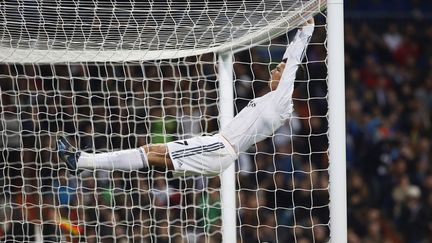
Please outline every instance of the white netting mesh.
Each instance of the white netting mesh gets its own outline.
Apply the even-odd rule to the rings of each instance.
[[[273,33],[294,28],[304,21],[298,12],[304,7],[315,6],[314,10],[301,12],[312,16],[321,8],[324,1],[152,1],[148,2],[104,1],[81,1],[49,3],[45,1],[3,1],[0,7],[2,17],[0,79],[1,140],[0,237],[4,241],[46,242],[221,242],[220,178],[193,177],[182,179],[174,178],[166,170],[154,168],[131,172],[86,171],[78,176],[71,176],[57,157],[55,142],[57,133],[62,131],[74,145],[86,151],[103,152],[137,147],[144,144],[165,142],[219,131],[217,61],[213,47],[239,50],[266,41],[254,48],[238,52],[234,59],[235,108],[237,113],[252,99],[266,93],[271,63],[280,61],[291,34],[272,39]],[[305,62],[307,80],[295,90],[294,117],[272,137],[241,154],[236,166],[237,195],[237,233],[239,242],[324,242],[328,240],[327,106],[325,30],[325,14],[317,15],[317,25]],[[280,29],[261,31],[273,21],[287,21],[287,15],[296,19]],[[198,50],[208,54],[171,59],[161,57],[177,57],[172,53],[193,53]],[[184,23],[173,32],[163,28],[173,27],[173,21]],[[135,61],[113,61],[124,60],[139,51]],[[247,35],[254,33],[264,33],[259,40]],[[149,60],[148,51],[155,51],[156,60]],[[143,36],[144,30],[151,31],[160,30]]]
[[[16,62],[112,61],[164,59],[188,56],[233,49],[243,49],[267,40],[272,36],[279,35],[294,27],[325,6],[325,0],[304,1],[294,0],[239,1],[118,1],[101,0],[97,1],[70,1],[66,2],[42,1],[4,1],[0,7],[0,15],[3,20],[0,30],[0,61]]]

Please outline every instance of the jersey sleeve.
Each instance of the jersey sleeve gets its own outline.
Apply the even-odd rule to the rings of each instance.
[[[287,100],[291,103],[291,97],[293,92],[294,86],[294,82],[296,75],[297,70],[299,65],[304,57],[305,53],[311,37],[314,30],[314,24],[310,24],[303,27],[296,34],[293,41],[289,44],[284,54],[283,59],[286,60],[286,64],[277,88],[274,92],[275,92],[275,98],[279,100],[276,101]],[[285,101],[280,105],[287,105]]]
[[[287,59],[287,61],[295,61],[299,64],[303,59],[306,48],[309,43],[311,37],[314,30],[314,24],[310,24],[303,27],[296,34],[293,41],[289,44],[284,54],[283,59],[283,60]]]

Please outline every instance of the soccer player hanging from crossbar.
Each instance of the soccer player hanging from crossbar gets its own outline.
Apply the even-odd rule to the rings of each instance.
[[[165,167],[171,170],[177,175],[197,174],[202,175],[215,175],[221,173],[237,159],[239,153],[245,151],[252,145],[265,139],[271,135],[289,119],[293,111],[292,97],[297,70],[304,56],[314,29],[314,19],[309,19],[302,28],[298,30],[292,42],[288,45],[281,62],[271,71],[269,84],[271,91],[263,96],[254,99],[223,128],[219,133],[212,136],[199,136],[184,140],[175,141],[164,144],[149,144],[138,148],[118,151],[93,154],[77,150],[65,138],[60,137],[57,143],[60,158],[65,162],[72,173],[85,169],[99,169],[132,171],[151,166]]]

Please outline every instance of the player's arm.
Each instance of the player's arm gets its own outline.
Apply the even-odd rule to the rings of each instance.
[[[295,36],[293,41],[288,45],[283,57],[283,61],[286,62],[290,61],[291,62],[295,62],[299,64],[302,60],[304,56],[306,48],[309,43],[311,37],[314,30],[314,26],[315,26],[313,18],[310,18],[305,24],[302,28],[298,30]]]
[[[311,37],[313,33],[315,24],[313,18],[309,19],[303,27],[297,31],[293,41],[289,44],[283,56],[283,60],[286,64],[279,83],[277,90],[289,89],[293,85],[298,66],[302,61],[304,57],[305,53]]]

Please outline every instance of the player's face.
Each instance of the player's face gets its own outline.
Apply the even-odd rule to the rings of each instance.
[[[272,70],[271,71],[271,76],[269,84],[271,90],[275,90],[277,87],[281,78],[283,71],[285,67],[285,63],[281,62]]]

